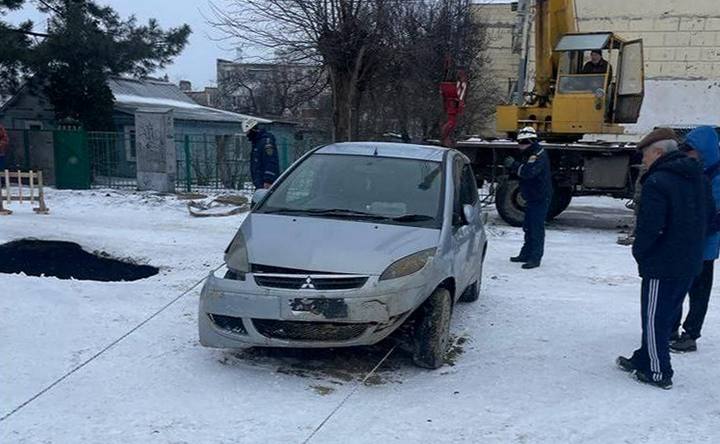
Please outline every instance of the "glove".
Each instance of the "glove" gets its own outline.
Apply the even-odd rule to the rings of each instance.
[[[504,166],[509,169],[510,168],[512,167],[515,162],[515,160],[513,157],[509,156],[507,157],[506,157],[503,163]]]

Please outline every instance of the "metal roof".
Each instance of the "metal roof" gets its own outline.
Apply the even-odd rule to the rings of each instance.
[[[555,51],[595,50],[606,49],[610,39],[612,37],[612,33],[590,33],[586,34],[567,34],[563,36],[555,47]]]
[[[139,109],[148,110],[165,111],[172,110],[174,118],[178,120],[185,120],[230,123],[235,123],[239,124],[243,121],[251,118],[263,123],[271,123],[272,120],[236,113],[199,105],[181,91],[177,85],[159,80],[145,79],[140,80],[123,78],[111,78],[108,83],[115,99],[115,108],[123,112],[132,113]]]
[[[322,154],[329,154],[352,155],[390,157],[414,159],[440,162],[448,149],[443,147],[400,143],[382,142],[346,142],[342,143],[336,143],[321,148],[315,153]]]

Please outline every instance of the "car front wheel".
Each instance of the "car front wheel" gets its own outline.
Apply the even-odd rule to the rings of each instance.
[[[443,288],[438,288],[432,294],[422,305],[419,310],[413,341],[413,361],[418,366],[431,369],[436,369],[442,366],[449,346],[450,338],[450,323],[452,308],[451,296],[448,290]]]

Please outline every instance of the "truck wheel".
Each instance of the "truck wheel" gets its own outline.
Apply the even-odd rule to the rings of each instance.
[[[572,199],[572,188],[566,187],[560,187],[554,189],[551,203],[550,208],[548,214],[547,220],[552,220],[566,210],[570,204]]]
[[[420,367],[432,369],[440,368],[444,363],[445,356],[449,347],[450,337],[449,331],[452,306],[451,296],[448,290],[443,288],[437,288],[419,309],[413,340],[413,362]]]
[[[520,193],[519,181],[508,179],[499,182],[496,192],[496,209],[503,220],[511,226],[522,227],[524,219],[525,202]]]

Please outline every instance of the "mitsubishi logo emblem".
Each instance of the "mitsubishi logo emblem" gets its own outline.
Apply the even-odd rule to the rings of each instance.
[[[300,289],[315,289],[312,278],[309,276],[308,276],[303,284]]]

